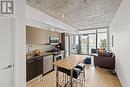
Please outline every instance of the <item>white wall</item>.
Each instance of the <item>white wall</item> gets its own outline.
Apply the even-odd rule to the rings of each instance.
[[[29,48],[29,51],[32,51],[38,49],[42,52],[46,52],[47,51],[52,50],[52,46],[51,45],[47,45],[35,44],[27,44],[26,47],[26,53],[28,53],[28,46],[32,46]]]
[[[14,52],[15,50],[14,55],[14,56],[15,61],[14,59],[15,64],[14,62],[15,66],[15,86],[13,87],[26,87],[26,35],[25,20],[25,0],[15,0],[15,25],[14,40]]]
[[[114,52],[116,56],[116,71],[120,80],[122,84],[122,87],[130,87],[130,67],[129,69],[130,65],[130,0],[123,0],[113,20],[110,26],[110,38],[111,40],[111,35],[114,35],[114,47],[111,47],[111,48]]]

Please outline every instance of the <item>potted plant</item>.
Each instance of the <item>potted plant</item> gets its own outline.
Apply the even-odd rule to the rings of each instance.
[[[102,49],[107,49],[107,40],[105,39],[101,39],[99,45],[101,46],[98,46]]]

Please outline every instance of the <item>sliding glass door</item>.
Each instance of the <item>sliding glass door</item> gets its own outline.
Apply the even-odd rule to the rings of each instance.
[[[89,36],[89,42],[88,40],[89,44],[88,43],[89,50],[88,48],[89,52],[87,53],[91,54],[91,49],[96,49],[96,34],[91,34],[87,35]]]
[[[88,54],[88,35],[86,34],[82,35],[80,35],[80,53],[83,54]]]
[[[80,53],[83,54],[90,54],[91,53],[91,49],[96,49],[96,34],[82,34],[84,35],[80,35]]]
[[[73,54],[79,54],[79,35],[77,34],[73,34],[75,35],[71,35],[70,40],[70,53]]]

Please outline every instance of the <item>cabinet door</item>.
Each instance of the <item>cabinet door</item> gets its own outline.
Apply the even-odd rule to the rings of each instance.
[[[36,70],[36,64],[34,59],[30,60],[28,60],[26,66],[27,75],[26,73],[27,77],[26,75],[27,79],[27,81],[28,81],[34,78],[35,76],[36,78],[35,70],[36,72],[35,68]]]
[[[43,74],[43,59],[44,58],[40,57],[36,59],[36,76],[38,76],[42,74]]]
[[[45,31],[45,29],[42,33],[42,36],[44,44],[49,43],[49,31]]]
[[[45,56],[43,62],[44,60],[44,71],[43,69],[44,73],[44,74],[52,70],[53,70],[53,55],[49,55],[51,56]]]
[[[49,43],[49,32],[48,34],[49,31],[41,29],[39,29],[31,27],[27,27],[26,34],[27,39],[26,37],[27,41],[26,39],[27,42],[25,43],[30,44],[44,44]]]

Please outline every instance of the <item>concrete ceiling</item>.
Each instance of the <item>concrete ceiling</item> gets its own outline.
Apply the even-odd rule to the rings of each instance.
[[[42,11],[47,14],[65,23],[79,30],[86,29],[101,27],[105,27],[109,26],[122,0],[27,0],[27,4],[41,11]]]

